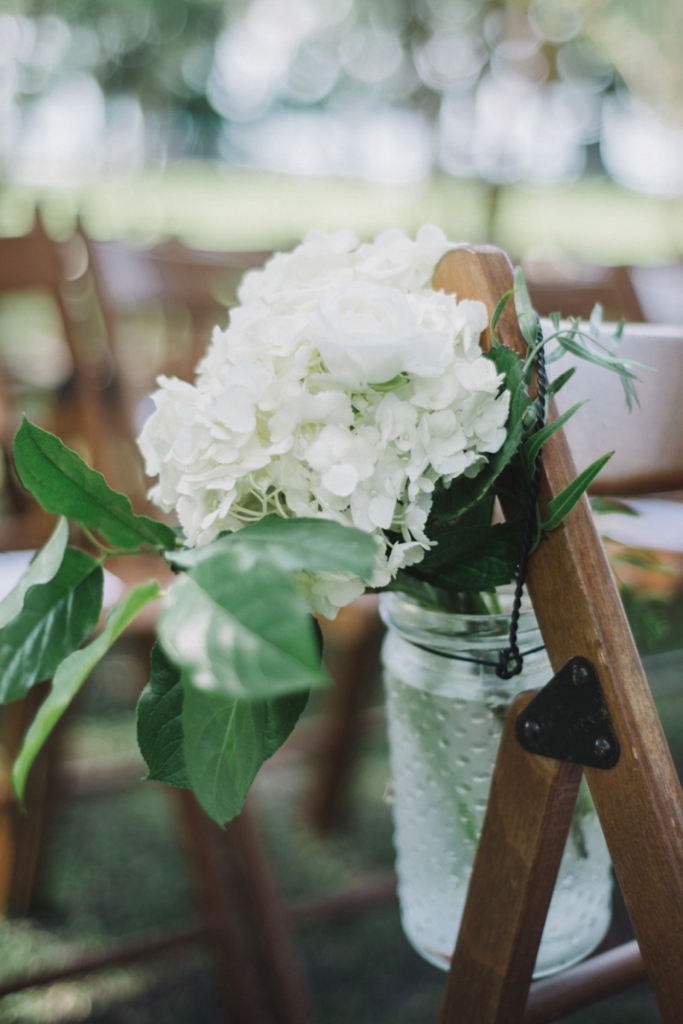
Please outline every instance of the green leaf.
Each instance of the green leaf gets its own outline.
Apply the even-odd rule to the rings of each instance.
[[[158,641],[151,651],[151,677],[140,696],[137,707],[137,736],[140,749],[148,769],[147,778],[182,787],[191,786],[186,767],[183,746],[182,712],[183,708],[183,691],[180,672],[168,658]]]
[[[17,798],[21,803],[29,770],[41,748],[66,709],[78,692],[92,670],[126,627],[144,606],[160,595],[159,581],[153,580],[131,590],[122,601],[109,612],[104,628],[94,641],[82,650],[75,651],[61,663],[54,676],[49,693],[39,709],[28,730],[21,749],[12,769],[12,787]]]
[[[135,515],[127,496],[110,488],[101,473],[90,468],[79,456],[64,445],[57,437],[33,424],[25,416],[14,441],[14,458],[17,471],[22,483],[48,512],[67,517],[98,533],[114,546],[126,550],[136,549],[143,545],[158,548],[173,549],[176,544],[176,534],[169,527],[146,516]]]
[[[571,367],[558,376],[557,378],[549,383],[546,392],[547,401],[549,402],[561,389],[569,381],[576,371],[576,367]]]
[[[322,667],[308,606],[287,572],[275,564],[256,557],[247,548],[212,545],[213,555],[201,561],[172,585],[164,601],[159,621],[159,634],[165,651],[197,688],[237,699],[265,699],[326,684],[329,678]]]
[[[521,332],[530,349],[536,345],[538,335],[538,318],[531,302],[522,268],[517,266],[514,271],[514,289],[515,307]]]
[[[26,571],[11,590],[0,603],[0,629],[5,626],[18,615],[23,606],[26,593],[31,586],[46,583],[53,579],[61,564],[68,540],[68,522],[62,517],[44,547],[37,552]]]
[[[102,605],[103,575],[101,566],[96,559],[81,550],[66,548],[59,570],[49,582],[35,585],[27,589],[21,612],[0,631],[0,702],[7,702],[24,696],[33,685],[52,676],[61,662],[81,645],[97,624]]]
[[[546,518],[541,525],[542,530],[549,531],[556,529],[577,503],[590,484],[614,453],[610,452],[599,458],[575,478],[562,492],[549,502],[546,512]]]
[[[377,548],[371,534],[327,520],[306,517],[288,519],[272,514],[237,532],[224,535],[208,545],[173,553],[172,562],[181,567],[188,568],[215,557],[220,551],[233,551],[238,547],[252,551],[257,557],[274,562],[282,568],[294,571],[349,572],[367,579],[372,573]]]
[[[560,346],[577,357],[601,367],[618,373],[623,378],[639,382],[639,377],[629,368],[633,365],[639,368],[650,369],[642,364],[630,362],[628,364],[607,352],[598,352],[593,349],[589,349],[570,335],[560,335],[557,340]]]
[[[535,464],[536,456],[548,439],[562,427],[578,410],[586,402],[582,401],[577,403],[568,410],[553,421],[534,433],[525,443],[523,447],[523,452],[529,472],[532,473]]]
[[[448,522],[462,515],[483,497],[515,454],[522,440],[525,413],[533,406],[523,379],[523,361],[511,350],[503,345],[486,353],[486,357],[494,363],[499,373],[504,374],[505,378],[503,387],[511,393],[510,408],[506,425],[506,439],[498,452],[489,455],[487,462],[475,477],[461,476],[452,481],[448,488],[437,483],[430,519],[434,521]],[[431,528],[427,530],[431,539]]]
[[[266,725],[264,733],[264,748],[265,758],[272,756],[286,740],[293,730],[305,708],[309,698],[310,690],[281,696],[266,702]]]
[[[433,538],[437,540],[437,546],[427,553],[423,561],[404,571],[420,580],[440,588],[453,591],[489,591],[514,579],[519,559],[523,528],[522,522],[513,521],[489,526],[466,526],[459,523],[442,530]]]
[[[192,787],[204,809],[219,825],[229,821],[241,810],[248,791],[261,765],[288,737],[306,703],[308,693],[296,694],[270,701],[243,701],[201,691],[186,683],[183,711],[183,721],[185,758]]]
[[[500,344],[495,335],[495,331],[501,315],[508,301],[513,296],[513,290],[510,290],[503,295],[497,304],[491,320],[491,336],[492,342],[496,345]]]
[[[621,514],[634,517],[640,516],[639,512],[625,502],[617,499],[594,496],[589,499],[592,510],[595,514]]]

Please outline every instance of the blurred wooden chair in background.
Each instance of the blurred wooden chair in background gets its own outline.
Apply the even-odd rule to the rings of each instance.
[[[26,236],[0,238],[0,406],[2,412],[0,439],[7,469],[5,520],[1,526],[3,548],[34,546],[46,539],[47,520],[38,508],[18,486],[11,472],[11,442],[25,410],[43,426],[55,432],[91,464],[102,470],[107,468],[106,444],[107,430],[101,392],[109,380],[111,368],[105,347],[93,343],[80,330],[73,303],[68,294],[70,281],[79,268],[73,264],[78,257],[70,243],[57,243],[46,232],[40,215],[36,213],[33,228]],[[50,301],[48,323],[42,322],[35,333],[37,344],[31,345],[30,325],[24,323],[22,318],[27,306],[23,305],[15,318],[15,331],[11,331],[11,301],[27,296]]]
[[[2,498],[0,513],[0,551],[34,550],[46,540],[53,522],[16,480],[11,460],[12,440],[24,412],[56,434],[97,469],[108,471],[108,432],[102,394],[111,374],[106,349],[94,343],[81,331],[73,295],[69,293],[70,281],[80,273],[78,246],[54,241],[47,233],[38,212],[31,231],[22,237],[0,238],[0,487]],[[27,793],[28,815],[20,815],[10,793],[7,763],[0,773],[0,908],[10,902],[18,911],[26,906],[33,883],[42,831],[53,745],[40,757]],[[11,763],[26,727],[45,690],[41,686],[25,700],[5,707],[1,717],[2,748],[7,761]],[[42,304],[43,319],[32,325],[25,299]]]
[[[541,317],[558,311],[565,317],[577,317],[588,320],[595,304],[601,304],[605,321],[616,322],[622,319],[628,322],[642,322],[645,318],[642,307],[632,281],[629,268],[625,266],[601,266],[586,264],[576,264],[566,268],[559,263],[531,261],[524,268],[532,304]]]

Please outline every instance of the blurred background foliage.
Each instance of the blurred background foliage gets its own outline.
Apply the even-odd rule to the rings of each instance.
[[[660,0],[647,5],[628,0],[272,0],[6,0],[0,20],[0,164],[6,176],[55,181],[74,170],[133,170],[148,162],[204,158],[298,174],[342,174],[394,184],[422,180],[434,170],[502,185],[520,181],[550,184],[605,173],[629,187],[651,194],[673,196],[683,190],[680,38],[683,9],[677,0]]]

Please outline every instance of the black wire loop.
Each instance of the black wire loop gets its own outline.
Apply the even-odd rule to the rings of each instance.
[[[500,661],[493,661],[465,655],[458,655],[433,646],[418,643],[411,640],[411,645],[427,652],[453,660],[495,668],[498,668]],[[541,651],[545,649],[545,643],[523,652],[517,652],[517,657],[522,659],[527,656]],[[501,651],[500,655],[507,654],[507,650]],[[513,673],[507,678],[512,678]]]

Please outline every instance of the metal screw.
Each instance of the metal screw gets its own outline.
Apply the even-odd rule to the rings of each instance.
[[[610,741],[603,737],[600,737],[594,741],[594,753],[597,759],[603,761],[607,760],[612,754],[612,747]]]
[[[540,724],[533,720],[527,720],[523,726],[523,734],[526,741],[531,744],[538,742],[542,732]]]
[[[580,686],[586,685],[589,681],[589,673],[585,665],[579,664],[574,664],[572,671],[572,680],[575,685]]]

